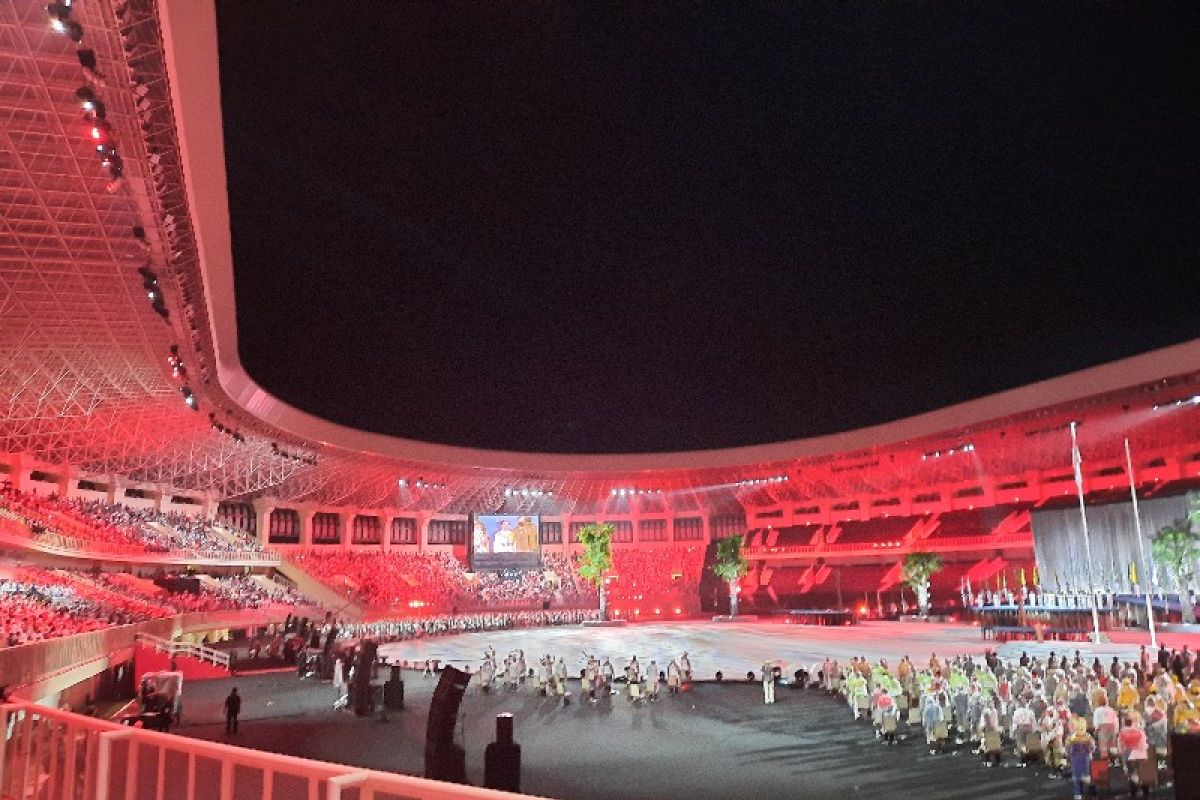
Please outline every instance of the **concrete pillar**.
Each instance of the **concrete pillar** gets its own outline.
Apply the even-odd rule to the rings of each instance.
[[[64,499],[68,497],[72,485],[72,481],[78,477],[78,469],[72,465],[62,465],[59,474],[59,479],[57,483],[57,491],[59,496]]]
[[[299,519],[300,529],[300,543],[303,548],[310,549],[313,545],[313,518],[317,510],[313,507],[304,506],[296,508]]]
[[[417,515],[417,552],[422,553],[427,552],[430,546],[429,541],[429,530],[433,515],[427,512],[422,512]]]
[[[267,546],[270,542],[269,534],[270,528],[271,515],[276,507],[260,499],[254,501],[252,504],[256,517],[256,541],[261,546]]]
[[[215,496],[212,492],[204,492],[200,494],[200,512],[201,518],[207,521],[211,521],[215,515],[217,504]]]
[[[350,549],[352,541],[352,535],[354,519],[357,515],[357,509],[344,509],[338,513],[339,521],[339,533],[340,549],[345,551]]]
[[[387,553],[391,552],[392,546],[392,527],[393,521],[398,515],[391,511],[381,509],[379,513],[382,528],[381,535],[381,546],[382,552]]]

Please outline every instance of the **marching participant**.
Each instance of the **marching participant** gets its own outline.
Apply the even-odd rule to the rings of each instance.
[[[774,666],[768,661],[764,661],[761,667],[761,679],[763,690],[765,704],[773,704],[775,701],[775,687]]]

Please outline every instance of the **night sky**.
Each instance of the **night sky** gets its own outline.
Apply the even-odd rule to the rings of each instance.
[[[821,434],[899,418],[1200,336],[1197,209],[1200,205],[1200,23],[1196,3],[515,3],[277,3],[218,0],[222,81],[241,356],[249,373],[283,400],[343,424],[429,441],[524,451],[627,452],[724,447]]]

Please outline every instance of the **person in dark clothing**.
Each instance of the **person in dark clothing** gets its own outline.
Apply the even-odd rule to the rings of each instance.
[[[235,686],[231,691],[230,695],[224,700],[224,706],[226,718],[226,734],[234,733],[238,733],[238,716],[240,712],[241,704],[241,699]]]
[[[1158,652],[1158,662],[1160,667],[1165,671],[1170,665],[1171,653],[1168,649],[1165,644],[1160,644]]]

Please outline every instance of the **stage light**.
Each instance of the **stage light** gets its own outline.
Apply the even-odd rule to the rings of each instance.
[[[683,611],[679,608],[675,608],[674,611],[676,615],[680,615],[682,612]]]

